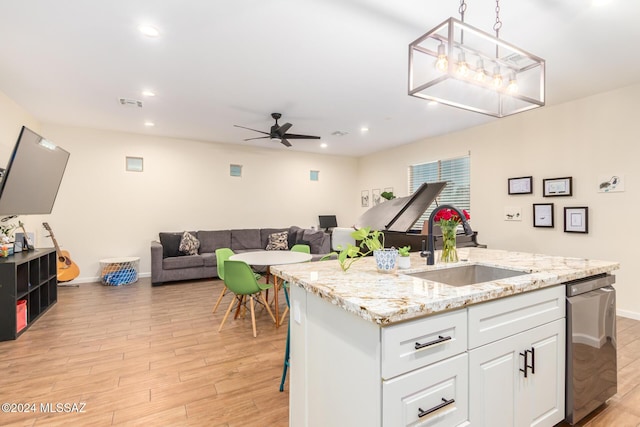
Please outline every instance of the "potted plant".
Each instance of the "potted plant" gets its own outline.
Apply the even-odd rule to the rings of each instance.
[[[384,234],[378,230],[373,230],[369,227],[364,227],[351,233],[351,235],[355,240],[360,242],[358,246],[348,244],[346,248],[341,250],[337,257],[343,271],[347,271],[353,263],[364,257],[373,253],[379,271],[387,272],[392,271],[395,267],[398,250],[394,248],[388,249],[384,249]]]
[[[391,200],[395,198],[397,198],[396,197],[393,192],[394,191],[385,191],[381,193],[381,197],[387,200]]]
[[[11,239],[12,234],[15,230],[16,226],[15,224],[11,224],[7,225],[0,225],[0,257],[6,257],[13,253]]]
[[[398,248],[398,257],[397,261],[399,270],[400,269],[406,269],[410,268],[410,252],[411,246],[406,246]]]
[[[11,237],[16,228],[16,224],[3,225],[5,224],[1,225],[0,226],[0,243],[5,244],[7,244],[11,242]]]

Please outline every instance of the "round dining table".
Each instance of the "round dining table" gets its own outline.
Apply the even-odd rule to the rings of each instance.
[[[252,266],[266,266],[268,272],[271,265],[279,265],[300,263],[309,261],[313,258],[311,254],[286,250],[262,250],[239,253],[235,254],[229,257],[230,260],[236,260],[243,261]],[[274,275],[274,296],[276,327],[279,327],[279,310],[278,293],[280,284],[278,277]]]

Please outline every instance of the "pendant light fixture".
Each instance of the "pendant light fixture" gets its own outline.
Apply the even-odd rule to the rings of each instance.
[[[409,95],[463,109],[498,117],[503,117],[545,105],[545,61],[538,57],[500,39],[499,34],[502,24],[500,17],[500,0],[496,0],[496,20],[493,28],[495,36],[464,23],[464,16],[467,6],[466,0],[460,0],[459,12],[460,20],[451,17],[426,33],[409,45]],[[493,71],[490,75],[485,67]]]

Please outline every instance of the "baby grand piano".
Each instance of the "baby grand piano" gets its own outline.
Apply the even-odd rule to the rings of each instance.
[[[427,227],[422,227],[422,233],[410,231],[411,229],[434,201],[446,185],[446,182],[438,182],[434,183],[423,183],[411,196],[401,197],[386,201],[374,206],[361,215],[354,225],[356,229],[364,227],[383,231],[385,238],[385,247],[400,247],[410,245],[412,252],[420,251],[422,247],[422,242],[427,236]],[[479,244],[476,239],[478,233],[474,231],[473,235],[467,236],[463,233],[458,233],[456,241],[457,247],[486,247],[486,245]],[[436,224],[434,227],[435,249],[442,249],[442,234]]]

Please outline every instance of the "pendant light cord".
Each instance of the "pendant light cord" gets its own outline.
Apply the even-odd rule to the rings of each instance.
[[[458,11],[460,15],[462,23],[463,21],[464,23],[464,15],[467,8],[467,5],[466,0],[461,0],[460,3],[460,5]]]
[[[495,9],[496,15],[496,20],[494,25],[493,28],[494,29],[496,34],[496,38],[499,38],[499,32],[502,26],[502,22],[500,19],[499,12],[500,14],[500,9],[499,0],[496,0],[496,5]]]
[[[467,7],[467,5],[466,0],[460,0],[460,5],[458,11],[462,20],[460,21],[464,23],[464,15],[466,11]],[[462,30],[460,38],[461,44],[464,44],[464,33]]]
[[[500,19],[499,12],[500,14],[500,9],[499,0],[496,0],[496,5],[495,9],[496,15],[496,20],[494,24],[493,28],[495,31],[496,37],[498,40],[499,36],[499,32],[502,26],[502,22]],[[496,58],[499,58],[499,47],[496,43],[495,51],[496,49]]]

